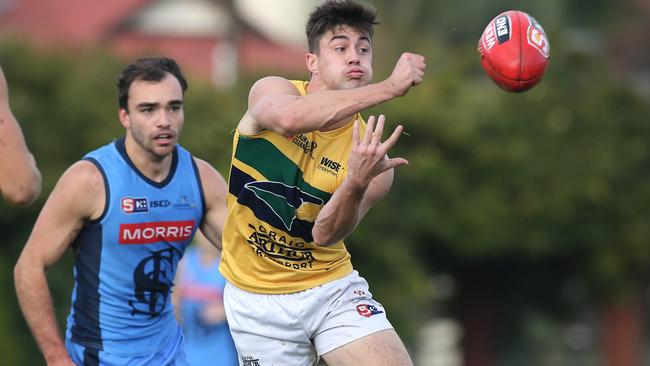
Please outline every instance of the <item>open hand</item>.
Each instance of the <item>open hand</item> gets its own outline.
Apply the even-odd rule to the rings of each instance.
[[[353,144],[348,164],[348,179],[359,188],[365,189],[373,178],[385,171],[395,167],[408,164],[407,160],[399,157],[395,158],[388,158],[387,153],[396,143],[403,129],[401,125],[397,126],[389,138],[382,142],[381,139],[385,122],[385,116],[381,114],[377,120],[374,115],[369,117],[367,125],[363,139],[360,138],[359,128],[360,122],[355,120],[353,128]]]

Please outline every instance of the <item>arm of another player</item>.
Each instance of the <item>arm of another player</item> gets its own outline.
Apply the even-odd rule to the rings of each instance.
[[[222,245],[222,237],[227,211],[226,199],[227,189],[227,185],[223,177],[209,164],[201,159],[195,158],[201,179],[206,205],[206,211],[200,228],[205,237],[218,249],[221,251]]]
[[[39,215],[31,234],[14,268],[15,287],[21,310],[48,365],[72,365],[63,342],[54,314],[51,294],[47,285],[46,270],[58,261],[76,237],[87,220],[97,218],[103,210],[105,199],[104,183],[100,171],[89,161],[80,161],[71,166],[62,176],[53,190]]]
[[[171,294],[171,298],[174,310],[174,314],[178,322],[182,325],[183,321],[181,314],[181,300],[183,289],[183,278],[185,270],[185,259],[181,259],[178,265],[174,282],[173,290]]]
[[[261,79],[254,84],[249,94],[248,110],[238,127],[241,133],[254,134],[266,130],[273,130],[286,136],[323,129],[335,123],[356,113],[396,97],[405,95],[410,88],[421,83],[423,79],[425,64],[423,56],[405,52],[398,61],[391,75],[383,81],[356,88],[341,90],[323,90],[301,96],[294,86],[286,79],[279,77],[268,77]]]
[[[376,128],[374,128],[375,117],[371,116],[368,120],[368,124],[363,139],[359,138],[359,122],[355,121],[353,133],[353,146],[348,163],[348,175],[341,185],[334,193],[331,198],[318,214],[312,232],[315,243],[320,246],[325,246],[334,244],[351,234],[354,229],[372,206],[387,194],[392,184],[394,167],[408,164],[407,160],[400,158],[388,158],[387,153],[397,141],[402,131],[402,126],[398,126],[387,140],[381,142],[385,118],[382,114],[378,119]]]
[[[10,108],[7,85],[2,69],[0,69],[0,190],[5,200],[14,205],[25,205],[34,201],[41,191],[41,176],[33,156],[28,149],[20,127]]]

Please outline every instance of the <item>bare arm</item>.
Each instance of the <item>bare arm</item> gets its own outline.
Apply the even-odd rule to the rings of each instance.
[[[211,166],[206,162],[200,159],[195,158],[201,179],[206,203],[206,211],[201,226],[201,231],[208,240],[220,251],[222,247],[222,235],[227,211],[226,202],[227,186],[223,177]]]
[[[99,171],[91,162],[81,161],[76,163],[65,172],[50,195],[41,212],[26,245],[21,254],[14,269],[14,281],[21,310],[48,365],[72,365],[64,345],[54,314],[52,300],[46,277],[46,270],[60,259],[88,219],[98,217],[101,213],[105,201],[103,180]]]
[[[385,119],[383,115],[378,118],[377,128],[374,128],[375,116],[370,116],[364,138],[359,138],[359,123],[355,121],[353,136],[353,146],[348,163],[348,176],[319,213],[312,231],[314,242],[320,246],[332,245],[350,235],[369,209],[387,193],[392,185],[393,175],[393,168],[408,163],[404,158],[395,158],[389,159],[386,154],[397,141],[402,130],[401,126],[397,127],[389,138],[382,143],[381,138]]]
[[[5,200],[14,205],[25,205],[34,201],[41,191],[41,176],[33,156],[28,149],[21,129],[10,108],[7,84],[3,73],[0,68],[0,190]]]
[[[178,322],[182,324],[183,320],[181,314],[181,299],[183,288],[183,278],[185,270],[185,261],[183,258],[179,263],[177,270],[172,293],[171,296],[175,316]]]
[[[251,134],[258,133],[264,130],[273,130],[284,135],[290,135],[324,129],[363,110],[399,96],[403,96],[411,87],[421,83],[425,66],[423,56],[408,53],[404,53],[398,61],[392,74],[386,80],[361,87],[343,90],[324,90],[300,96],[297,90],[288,80],[278,77],[269,77],[261,79],[252,86],[249,96],[248,110],[238,127],[242,133]]]

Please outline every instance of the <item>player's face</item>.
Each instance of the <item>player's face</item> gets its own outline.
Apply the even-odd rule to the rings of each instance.
[[[330,89],[349,89],[366,85],[372,80],[372,47],[370,38],[367,34],[363,34],[352,28],[344,26],[327,32],[321,38],[319,44],[319,55],[314,55],[309,65],[313,75],[316,77]]]
[[[148,155],[159,158],[164,158],[172,153],[179,137],[184,123],[183,100],[183,95],[180,83],[173,75],[168,74],[163,80],[156,82],[137,80],[132,83],[129,89],[128,112],[122,109],[120,111],[120,119],[127,130],[127,139],[131,138],[138,149]]]

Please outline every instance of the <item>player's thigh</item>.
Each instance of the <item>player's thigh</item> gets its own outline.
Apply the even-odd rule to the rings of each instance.
[[[352,366],[361,365],[384,366],[413,366],[412,362],[404,345],[397,334],[393,329],[386,329],[358,339],[333,350],[327,353],[322,356],[328,366]]]

